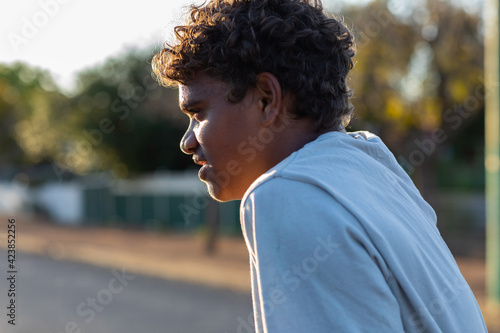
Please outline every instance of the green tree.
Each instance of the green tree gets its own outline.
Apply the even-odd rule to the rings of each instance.
[[[81,172],[88,172],[94,170],[111,170],[120,177],[163,169],[182,170],[192,163],[189,157],[183,155],[180,151],[178,143],[185,129],[186,122],[177,105],[178,96],[176,90],[161,88],[151,76],[151,69],[147,56],[137,51],[133,51],[122,57],[108,60],[105,64],[81,73],[79,77],[79,92],[72,100],[72,107],[78,112],[82,122],[79,137],[79,142],[75,147],[75,154],[85,158],[88,163]]]
[[[480,18],[447,1],[429,0],[423,5],[412,5],[404,1],[389,1],[381,0],[370,3],[367,7],[354,7],[346,10],[347,22],[354,27],[358,45],[358,52],[351,82],[355,92],[353,103],[355,107],[355,116],[350,129],[369,129],[382,136],[390,148],[414,178],[423,194],[431,201],[436,185],[435,172],[439,154],[454,144],[456,138],[463,136],[471,122],[480,120],[484,104],[483,73],[483,50]],[[453,153],[462,153],[459,149]]]
[[[0,163],[5,164],[15,165],[40,163],[50,161],[63,149],[65,137],[74,123],[71,112],[68,108],[69,102],[67,98],[59,92],[50,75],[46,72],[21,63],[10,65],[0,65]]]

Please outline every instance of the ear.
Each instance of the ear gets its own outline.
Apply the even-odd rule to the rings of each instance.
[[[275,121],[281,111],[283,104],[281,86],[277,78],[272,73],[264,72],[257,75],[256,85],[259,107],[262,111],[261,120],[262,125],[269,126]]]

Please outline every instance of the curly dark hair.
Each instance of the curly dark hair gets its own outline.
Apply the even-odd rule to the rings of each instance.
[[[255,86],[257,74],[268,72],[276,76],[280,83],[283,93],[290,93],[293,99],[293,114],[296,119],[308,118],[313,120],[317,132],[342,129],[349,123],[353,108],[349,101],[352,93],[346,82],[347,74],[353,66],[352,58],[355,53],[353,35],[340,19],[326,14],[319,0],[212,0],[200,6],[192,5],[185,25],[175,27],[176,45],[166,43],[164,49],[153,58],[153,71],[160,83],[170,85],[178,83],[185,84],[197,74],[202,72],[229,85],[227,100],[234,103],[242,100],[249,86]]]

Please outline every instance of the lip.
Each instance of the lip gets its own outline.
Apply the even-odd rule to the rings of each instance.
[[[206,180],[206,176],[208,167],[208,165],[204,164],[199,170],[198,175],[199,179],[203,181]]]
[[[207,161],[200,157],[195,155],[195,156],[192,157],[195,164],[200,165],[201,167],[199,170],[198,175],[199,179],[203,181],[206,179],[207,167],[208,169]]]
[[[206,165],[207,161],[199,158],[198,156],[193,156],[193,160],[195,164],[202,166]]]

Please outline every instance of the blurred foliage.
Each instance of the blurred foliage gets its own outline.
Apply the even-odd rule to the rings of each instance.
[[[440,188],[451,188],[449,189],[459,188],[462,190],[473,191],[484,188],[485,181],[484,162],[484,113],[480,113],[480,115],[473,121],[465,125],[464,131],[468,134],[455,137],[453,142],[440,151],[439,162],[437,166],[437,170],[438,184]]]
[[[182,154],[179,148],[179,141],[186,127],[186,120],[178,107],[178,94],[176,90],[160,87],[152,78],[147,56],[137,51],[132,51],[123,58],[109,60],[103,65],[84,72],[79,76],[79,94],[72,99],[72,104],[82,118],[82,140],[93,146],[91,159],[87,159],[83,151],[81,156],[90,163],[86,168],[110,169],[119,177],[125,177],[129,174],[134,174],[154,171],[160,169],[183,169],[192,164],[191,159]]]
[[[367,129],[381,136],[398,159],[406,168],[424,193],[433,192],[438,181],[435,170],[439,167],[457,167],[470,173],[479,174],[479,187],[484,185],[482,158],[479,163],[470,164],[463,150],[455,146],[464,141],[476,143],[466,154],[481,155],[484,131],[470,131],[470,123],[479,122],[482,129],[482,115],[484,111],[483,44],[482,23],[478,15],[470,13],[448,1],[432,0],[416,2],[411,5],[406,1],[378,0],[362,8],[355,7],[345,10],[345,21],[353,28],[357,43],[356,65],[352,73],[351,82],[355,95],[353,102],[356,111],[350,130]],[[457,173],[454,182],[461,183],[463,175]],[[446,151],[446,160],[439,157]]]
[[[110,170],[119,178],[162,169],[184,169],[193,163],[190,158],[181,153],[178,143],[185,129],[186,121],[177,106],[178,91],[161,87],[151,78],[151,68],[146,55],[134,50],[123,57],[111,59],[100,65],[80,73],[78,77],[78,93],[70,97],[61,94],[48,73],[20,63],[9,66],[0,66],[0,162],[2,166],[50,165],[54,176],[66,178],[103,170]]]
[[[52,160],[64,147],[63,138],[69,137],[76,128],[73,115],[68,108],[69,102],[67,98],[59,92],[51,77],[47,72],[32,68],[26,65],[18,63],[11,66],[0,65],[0,163],[5,164],[34,164]]]
[[[412,12],[406,12],[404,16],[398,15],[398,9],[390,5],[391,1],[376,1],[361,9],[356,7],[347,10],[346,21],[353,27],[357,43],[356,65],[352,73],[351,84],[355,90],[355,100],[356,121],[376,128],[377,132],[391,136],[388,132],[396,132],[398,137],[410,134],[414,131],[429,131],[444,125],[443,112],[455,105],[464,103],[467,97],[474,94],[477,87],[483,87],[483,45],[480,18],[470,14],[446,1],[429,0],[426,6],[414,7]]]
[[[343,18],[356,35],[357,49],[356,63],[350,82],[354,90],[355,115],[349,130],[369,130],[381,136],[398,159],[409,163],[412,175],[423,188],[435,186],[437,182],[448,186],[450,181],[465,187],[483,186],[482,167],[482,115],[484,106],[482,24],[478,16],[443,0],[431,0],[416,2],[389,0],[376,0],[363,7],[343,7]],[[78,90],[74,96],[66,96],[60,93],[48,73],[22,64],[0,65],[0,164],[51,164],[59,174],[84,174],[109,169],[118,177],[130,177],[141,173],[164,169],[184,169],[192,165],[190,158],[181,153],[178,144],[188,120],[178,110],[177,90],[160,87],[151,77],[151,52],[132,50],[124,56],[108,59],[105,63],[81,72],[78,78]],[[442,130],[446,139],[423,148],[422,143],[432,139],[436,130]],[[482,174],[471,181],[463,181],[469,172]],[[421,182],[423,178],[432,180],[427,184]]]

